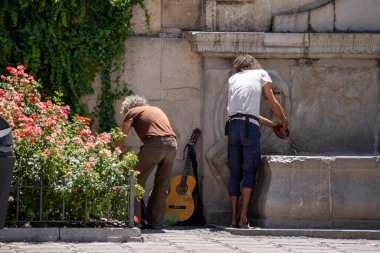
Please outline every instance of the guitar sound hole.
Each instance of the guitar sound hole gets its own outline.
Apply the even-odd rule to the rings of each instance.
[[[179,195],[183,195],[186,194],[187,190],[188,190],[188,186],[186,185],[184,186],[178,185],[176,190]]]

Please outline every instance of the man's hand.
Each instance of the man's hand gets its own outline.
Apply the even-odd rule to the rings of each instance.
[[[289,131],[287,127],[286,127],[281,123],[275,123],[272,127],[272,129],[275,134],[278,138],[284,139],[288,138],[289,134]]]
[[[285,118],[281,120],[282,127],[285,129],[288,129],[288,120]]]

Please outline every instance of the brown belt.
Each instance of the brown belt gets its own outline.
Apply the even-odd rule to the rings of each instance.
[[[147,142],[154,141],[159,141],[159,140],[163,141],[172,140],[176,140],[176,137],[172,136],[147,136],[146,139]]]
[[[148,139],[167,139],[174,138],[175,140],[175,137],[173,136],[147,136]]]

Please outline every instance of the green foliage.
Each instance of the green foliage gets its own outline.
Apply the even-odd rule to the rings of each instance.
[[[131,8],[136,5],[141,6],[145,12],[147,24],[149,20],[149,16],[142,0],[0,0],[0,63],[1,67],[23,64],[28,67],[30,73],[41,78],[43,97],[52,97],[56,91],[63,94],[62,100],[71,107],[71,112],[75,114],[88,115],[85,105],[80,100],[81,96],[93,92],[91,85],[97,72],[102,72],[102,92],[98,112],[101,124],[100,130],[108,130],[116,124],[113,120],[113,111],[112,102],[120,96],[128,92],[125,87],[111,92],[110,73],[116,69],[120,69],[120,66],[115,66],[116,59],[120,59],[124,53],[124,43],[127,35],[132,33],[130,22],[132,17]]]
[[[33,77],[25,72],[26,67],[21,65],[16,68],[10,67],[5,68],[11,75],[0,75],[0,114],[11,126],[14,140],[16,160],[14,174],[19,180],[20,192],[12,191],[11,196],[20,196],[20,203],[11,202],[8,214],[13,221],[18,206],[21,220],[36,221],[39,215],[44,215],[42,219],[59,220],[64,213],[64,218],[71,221],[92,220],[99,220],[103,218],[121,218],[126,219],[127,194],[128,190],[125,186],[129,180],[134,180],[136,197],[140,197],[143,193],[142,187],[137,184],[136,173],[131,173],[137,165],[137,156],[131,152],[123,156],[116,144],[126,137],[119,128],[115,128],[110,131],[92,135],[89,125],[91,120],[85,117],[76,115],[69,120],[69,107],[55,101],[43,101],[38,91],[39,83],[35,81]],[[40,198],[44,200],[43,211],[39,212]],[[66,201],[64,206],[61,201]],[[111,214],[110,209],[115,209]],[[43,187],[40,193],[39,187]],[[65,211],[62,210],[65,205]]]

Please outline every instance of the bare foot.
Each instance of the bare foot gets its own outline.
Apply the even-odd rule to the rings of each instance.
[[[239,216],[237,215],[238,216],[233,216],[232,219],[231,225],[236,225],[237,226],[239,222]]]
[[[245,217],[242,217],[239,222],[239,226],[241,227],[245,227],[249,226],[248,221],[249,220]]]

